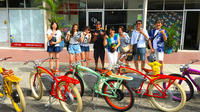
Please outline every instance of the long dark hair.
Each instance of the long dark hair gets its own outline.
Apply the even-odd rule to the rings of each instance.
[[[53,27],[52,27],[54,23],[57,25],[56,31],[57,30],[59,29],[58,23],[54,21],[52,22],[51,23],[50,27],[52,31],[53,29]]]
[[[74,35],[74,30],[73,30],[75,26],[78,26],[78,24],[73,24],[72,28],[70,32],[72,38]],[[77,30],[78,32],[78,29]]]

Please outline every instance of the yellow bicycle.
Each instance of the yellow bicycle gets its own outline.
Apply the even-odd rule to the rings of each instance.
[[[17,112],[25,112],[26,110],[26,105],[24,96],[22,91],[19,85],[19,81],[21,80],[19,77],[15,76],[12,70],[6,70],[4,67],[3,69],[0,65],[0,101],[3,103],[6,98],[6,96],[10,99],[14,107]],[[3,61],[11,58],[12,57],[8,57],[0,59],[0,61]]]

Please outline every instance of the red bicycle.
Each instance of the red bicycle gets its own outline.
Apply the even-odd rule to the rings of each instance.
[[[125,66],[125,63],[121,62],[120,60],[129,55],[127,54],[123,54],[118,61],[117,65],[116,66],[117,74],[120,75],[125,75],[133,77],[133,81],[134,80],[136,81],[127,82],[129,86],[135,93],[144,95],[149,96],[149,99],[152,104],[159,109],[163,111],[169,111],[169,112],[173,111],[177,111],[183,108],[185,104],[186,100],[186,95],[184,90],[177,82],[176,84],[176,80],[185,80],[185,78],[178,77],[166,75],[156,74],[158,75],[152,75],[150,74],[154,71],[144,68],[143,70],[147,73],[145,74],[132,68]],[[180,98],[181,100],[179,101],[175,100],[176,98]]]
[[[33,97],[37,100],[39,100],[42,98],[43,94],[43,84],[49,94],[49,106],[53,103],[51,99],[51,97],[52,97],[59,100],[60,104],[65,111],[68,112],[81,112],[82,110],[82,100],[78,90],[74,85],[79,83],[79,81],[75,79],[65,76],[55,76],[55,74],[40,66],[41,64],[50,59],[56,59],[54,58],[48,58],[44,59],[36,60],[28,61],[27,61],[23,64],[27,64],[30,62],[34,63],[34,68],[35,70],[31,72],[29,80],[31,91],[32,89],[32,93]]]

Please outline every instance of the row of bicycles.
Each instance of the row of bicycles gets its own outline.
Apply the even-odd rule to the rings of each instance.
[[[34,99],[39,100],[41,99],[45,92],[47,92],[49,99],[49,104],[45,106],[51,106],[55,100],[58,100],[60,104],[64,111],[69,112],[80,112],[83,110],[82,97],[87,89],[92,92],[92,97],[100,95],[104,98],[106,103],[113,109],[117,111],[127,111],[131,109],[134,105],[135,101],[135,94],[145,95],[152,105],[161,111],[172,112],[181,110],[184,106],[186,102],[192,98],[194,94],[194,90],[192,82],[199,92],[200,90],[200,79],[198,78],[193,79],[190,74],[200,75],[200,71],[190,68],[189,65],[190,64],[200,61],[200,60],[194,60],[184,66],[180,66],[180,70],[183,74],[172,74],[168,75],[158,74],[154,74],[154,70],[143,68],[145,73],[139,71],[128,66],[120,60],[129,55],[124,53],[119,59],[117,63],[112,70],[105,70],[95,71],[91,69],[81,65],[81,62],[84,62],[88,60],[83,60],[76,62],[72,64],[73,71],[69,71],[64,74],[66,75],[59,75],[54,71],[50,71],[43,67],[42,66],[43,63],[49,60],[56,60],[56,58],[48,58],[36,60],[28,60],[23,64],[33,63],[34,67],[34,71],[31,71],[29,79],[30,87]],[[0,67],[0,101],[3,103],[7,96],[10,99],[14,107],[17,112],[26,112],[26,105],[24,96],[22,91],[19,85],[21,79],[14,75],[13,71]],[[1,58],[0,61],[8,60],[12,57]],[[181,85],[185,86],[183,89]]]

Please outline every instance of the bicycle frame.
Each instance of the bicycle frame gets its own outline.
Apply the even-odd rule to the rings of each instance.
[[[69,84],[69,83],[76,84],[81,83],[77,80],[66,76],[57,76],[59,77],[54,76],[51,72],[44,68],[40,66],[36,66],[35,69],[36,67],[37,72],[34,76],[34,82],[32,83],[35,83],[35,80],[37,76],[38,73],[41,78],[42,73],[45,73],[51,76],[55,82],[52,87],[52,89],[50,93],[51,93],[51,96],[56,96],[54,97],[60,100],[65,101],[66,101],[66,98],[64,97],[64,99],[59,98],[57,92],[58,88],[59,90],[60,91],[61,91],[59,87],[58,87],[59,83],[63,81],[66,82],[64,94],[61,95],[64,96],[65,96],[66,91],[67,92],[70,92],[68,88]]]
[[[116,74],[121,75],[125,73],[135,73],[139,75],[142,75],[144,79],[150,80],[149,81],[149,82],[146,89],[146,92],[144,93],[143,94],[147,96],[160,98],[164,98],[166,97],[166,93],[167,89],[175,82],[175,80],[179,79],[177,80],[185,80],[185,78],[177,77],[166,75],[161,75],[159,74],[151,76],[151,77],[147,75],[142,73],[142,72],[139,71],[132,68],[127,67],[125,66],[121,66],[121,64],[119,68],[118,69],[118,73]],[[162,88],[164,87],[161,87],[155,84],[154,83],[155,80],[159,80],[157,79],[169,79],[169,83],[166,88],[165,91],[162,91]],[[159,90],[161,94],[162,92],[162,96],[150,95],[148,90],[150,85],[153,84],[158,90],[158,92]],[[142,93],[142,88],[144,84],[144,81],[140,86],[138,90],[135,90],[132,88],[133,91],[139,94]],[[155,78],[152,79],[150,78],[153,77]],[[123,73],[120,72],[122,71]]]
[[[89,87],[87,83],[85,81],[83,77],[83,73],[82,75],[81,71],[85,71],[96,75],[98,78],[97,82],[94,87],[94,92],[99,94],[105,96],[116,98],[117,96],[116,92],[117,90],[120,86],[123,81],[123,79],[113,78],[109,77],[105,77],[105,76],[98,73],[91,69],[80,65],[76,65],[76,67],[75,67],[76,69],[73,69],[73,75],[76,73],[78,73],[79,77],[80,76],[84,83],[87,87],[89,89],[92,91]],[[100,81],[102,81],[103,85],[105,83],[111,90],[114,94],[112,95],[105,94],[100,91],[99,90]],[[115,89],[114,89],[105,81],[112,80],[110,79],[117,80],[117,85]]]
[[[183,72],[182,73],[182,77],[183,77],[187,76],[192,82],[194,84],[198,91],[200,91],[200,88],[191,76],[191,74],[196,75],[200,75],[200,71],[195,69],[188,68],[188,69]],[[182,81],[183,80],[180,80],[180,84]]]

